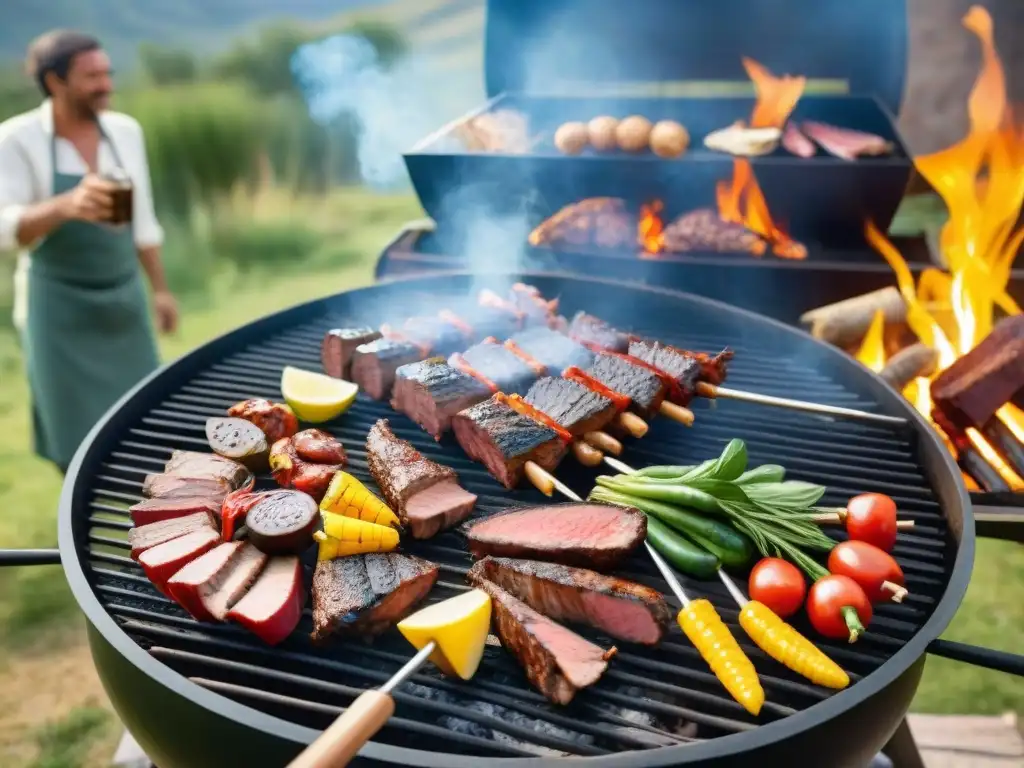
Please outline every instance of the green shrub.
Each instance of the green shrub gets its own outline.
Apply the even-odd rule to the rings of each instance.
[[[248,220],[238,220],[216,224],[211,234],[210,248],[217,258],[233,264],[242,272],[261,267],[293,267],[303,264],[320,247],[324,236],[312,228],[309,223],[298,219],[281,219],[268,221]]]

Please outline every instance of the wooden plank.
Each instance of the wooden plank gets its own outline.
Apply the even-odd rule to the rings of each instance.
[[[1015,714],[1009,713],[1000,717],[970,716],[909,715],[908,720],[913,735],[927,768],[1020,768],[1024,763],[1024,741]]]

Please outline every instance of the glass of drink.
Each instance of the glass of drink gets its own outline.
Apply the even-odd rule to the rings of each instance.
[[[107,223],[116,226],[121,226],[130,224],[133,218],[133,202],[134,190],[132,182],[126,171],[121,168],[117,168],[103,175],[105,180],[114,184],[116,188],[113,193],[113,206],[111,216]]]

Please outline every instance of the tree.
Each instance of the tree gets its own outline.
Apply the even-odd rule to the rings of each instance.
[[[192,82],[196,79],[198,68],[196,60],[192,53],[182,50],[167,48],[150,43],[141,43],[138,52],[140,65],[150,81],[157,85],[167,85]]]

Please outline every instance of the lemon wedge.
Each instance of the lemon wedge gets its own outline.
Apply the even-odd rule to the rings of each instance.
[[[444,674],[454,674],[465,680],[472,678],[482,659],[491,618],[491,600],[489,595],[481,590],[474,590],[424,608],[398,623],[397,627],[409,643],[419,650],[433,640],[438,647],[429,658]]]
[[[325,375],[288,366],[283,369],[281,380],[281,387],[283,398],[301,420],[310,423],[322,423],[335,418],[348,409],[354,401],[359,389],[357,384]]]

